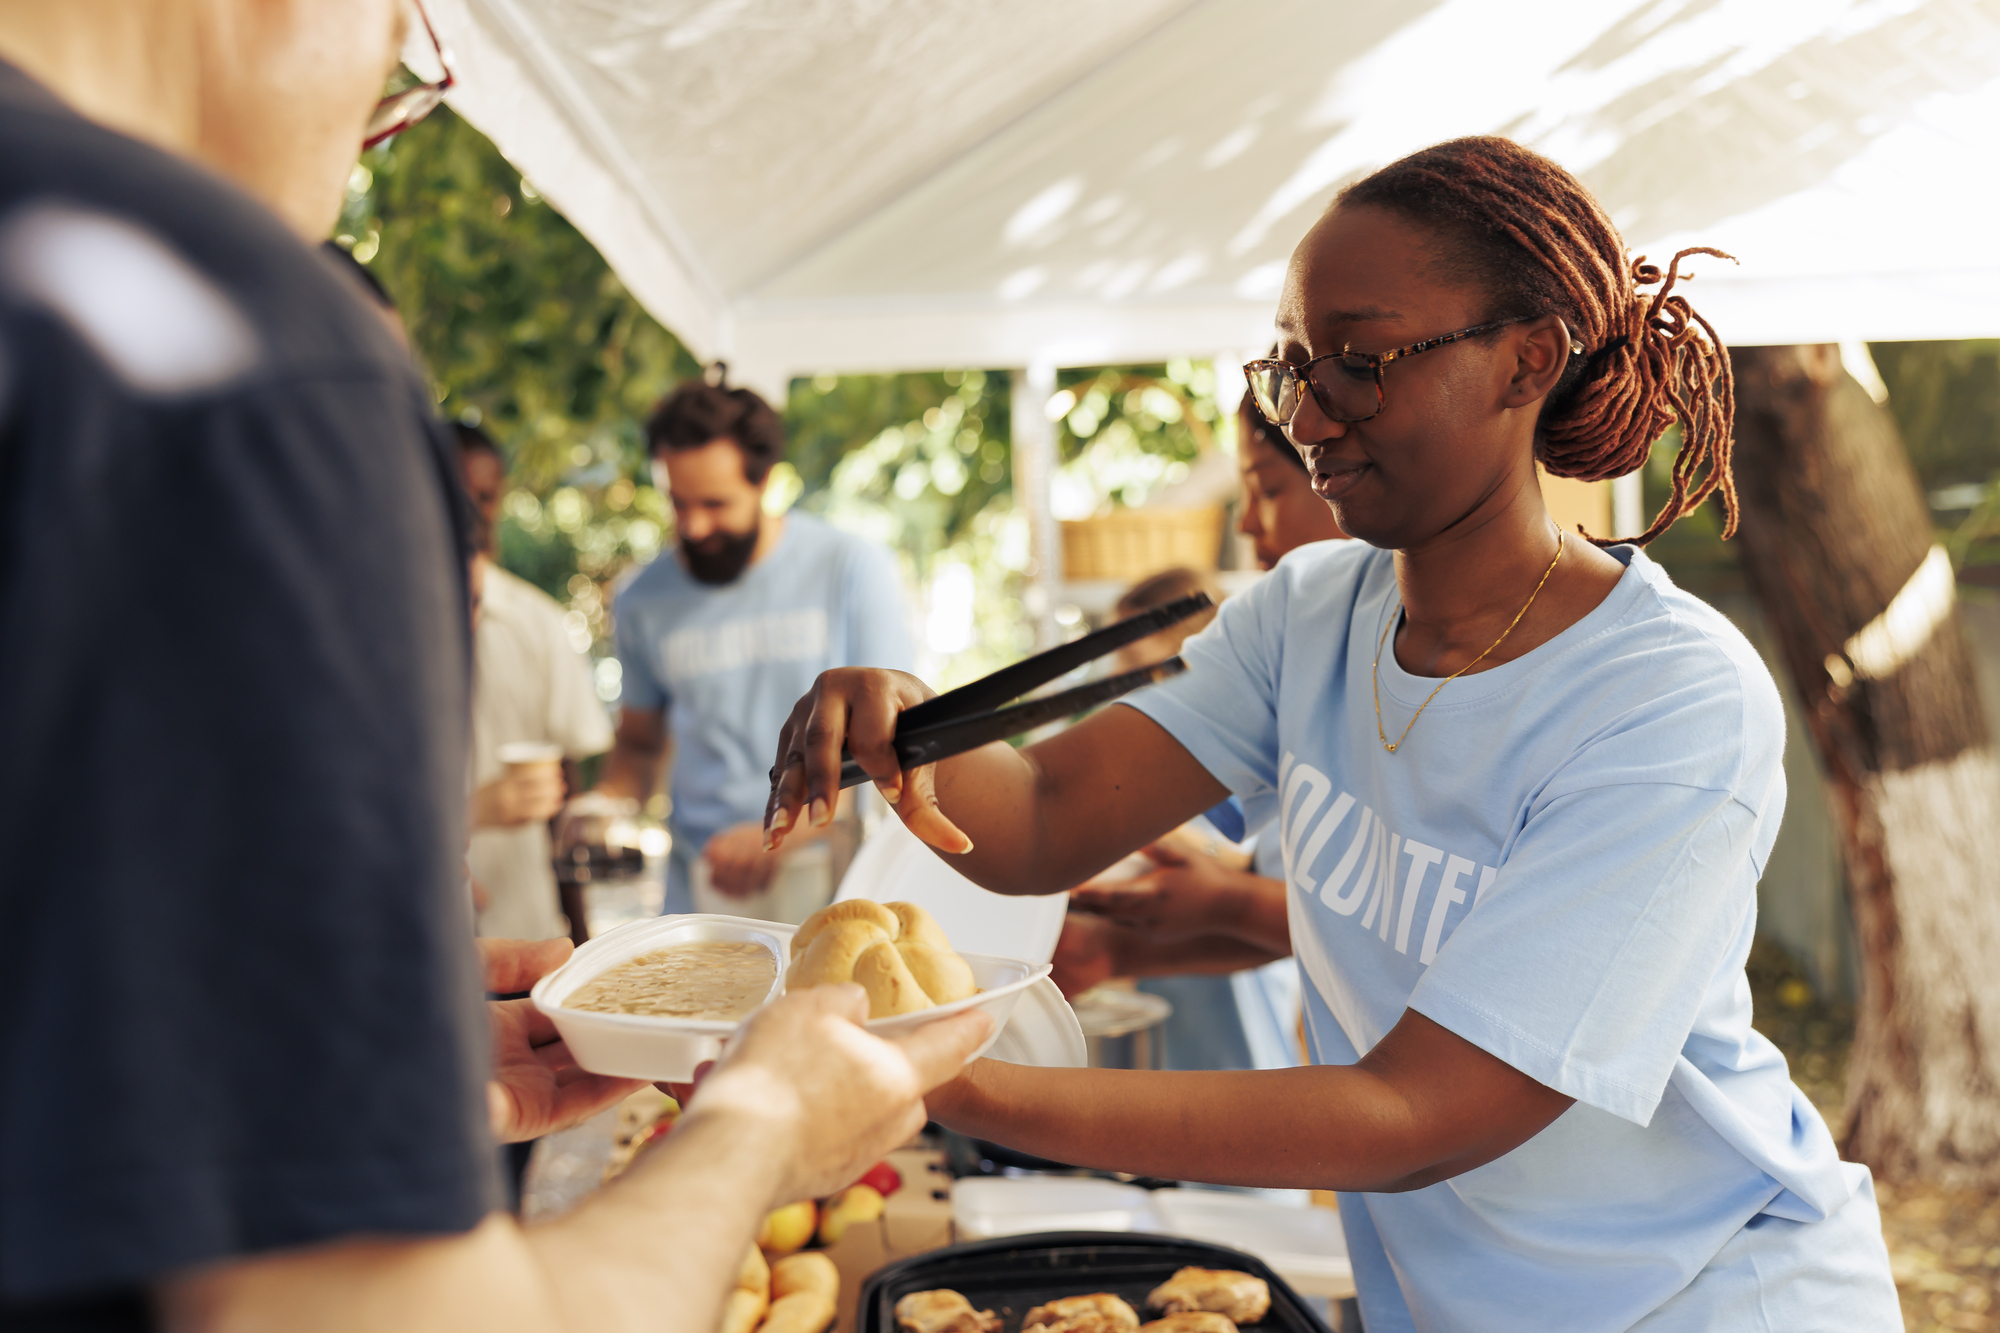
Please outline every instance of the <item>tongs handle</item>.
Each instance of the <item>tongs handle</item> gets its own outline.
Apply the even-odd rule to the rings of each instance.
[[[918,710],[905,710],[900,716],[893,747],[903,771],[927,765],[1080,713],[1153,683],[1182,673],[1187,666],[1179,656],[1150,666],[1020,704],[928,726],[907,727],[901,724]],[[840,786],[845,789],[871,780],[854,759],[847,758],[843,761]]]
[[[898,718],[898,736],[908,729],[926,727],[992,710],[1075,669],[1200,612],[1213,604],[1208,594],[1199,592],[1141,613],[1028,658],[905,710]]]

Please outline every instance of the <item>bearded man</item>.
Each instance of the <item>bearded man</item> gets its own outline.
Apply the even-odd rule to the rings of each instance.
[[[762,827],[771,747],[795,700],[823,670],[848,666],[911,667],[911,653],[897,571],[887,551],[802,513],[770,516],[763,507],[770,476],[785,449],[784,425],[769,404],[750,390],[690,380],[664,399],[646,424],[656,484],[671,499],[678,539],[677,557],[658,559],[641,571],[616,597],[616,645],[622,668],[622,713],[599,792],[645,800],[652,791],[671,735],[675,752],[671,785],[673,849],[668,870],[666,912],[694,911],[692,883],[699,876],[724,896],[744,899],[769,885],[779,860],[765,851]],[[824,832],[834,812],[813,810],[802,833]]]

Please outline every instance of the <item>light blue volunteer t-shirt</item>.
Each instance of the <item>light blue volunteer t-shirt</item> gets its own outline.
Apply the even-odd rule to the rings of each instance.
[[[913,670],[898,572],[887,550],[793,510],[777,547],[730,585],[715,586],[695,580],[670,552],[639,571],[615,600],[615,644],[622,671],[622,706],[643,711],[666,709],[676,752],[671,781],[676,858],[695,856],[715,832],[763,817],[778,734],[793,707],[822,671],[847,665]],[[688,909],[685,883],[669,885],[669,911]]]
[[[1744,966],[1754,929],[1755,887],[1783,814],[1783,713],[1773,681],[1744,637],[1632,546],[1612,549],[1628,569],[1606,600],[1577,624],[1522,658],[1447,684],[1394,755],[1378,742],[1369,668],[1389,617],[1400,612],[1390,554],[1349,540],[1297,550],[1182,649],[1190,671],[1132,700],[1244,801],[1251,825],[1276,815],[1315,1061],[1352,1064],[1412,1008],[1577,1102],[1544,1131],[1497,1161],[1418,1191],[1340,1196],[1369,1333],[1422,1330],[1901,1328],[1867,1170],[1840,1162],[1822,1118],[1790,1082],[1781,1054],[1753,1028]],[[1379,667],[1383,725],[1393,739],[1438,682],[1408,675],[1385,650]]]

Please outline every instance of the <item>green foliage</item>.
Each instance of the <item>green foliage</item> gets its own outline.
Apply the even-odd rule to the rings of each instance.
[[[1080,518],[1115,505],[1140,505],[1154,488],[1182,480],[1197,456],[1216,445],[1216,423],[1230,411],[1216,401],[1216,378],[1211,365],[1182,359],[1163,365],[1086,368],[1061,371],[1048,409],[1058,422],[1058,449],[1063,463],[1055,482],[1055,507],[1059,517]]]
[[[662,395],[701,368],[674,336],[647,315],[585,238],[531,188],[482,135],[444,108],[364,159],[354,172],[336,237],[376,273],[396,300],[446,416],[482,424],[503,447],[510,470],[499,540],[500,562],[580,613],[604,652],[609,582],[632,563],[652,560],[671,539],[671,518],[647,466],[640,422]],[[780,508],[792,502],[896,550],[920,612],[935,675],[949,683],[1011,660],[1029,645],[1019,586],[1028,555],[1026,522],[1013,506],[1009,376],[1003,371],[964,370],[881,376],[824,376],[794,382],[786,408],[791,457],[774,474],[772,498]],[[1136,504],[1155,487],[1177,481],[1215,433],[1214,375],[1204,362],[1066,371],[1059,380],[1060,489],[1077,517],[1115,501]]]
[[[878,376],[822,376],[793,382],[786,412],[790,455],[804,491],[803,507],[832,516],[862,519],[877,539],[904,552],[923,571],[938,554],[972,532],[978,517],[1000,502],[1011,503],[1010,382],[1005,372],[955,371]]]
[[[484,137],[444,108],[412,130],[365,157],[351,179],[338,237],[377,274],[395,298],[446,415],[482,424],[502,444],[516,490],[506,501],[501,538],[502,562],[559,598],[570,598],[573,580],[602,581],[632,559],[650,559],[659,549],[666,519],[658,496],[632,479],[647,476],[639,422],[652,403],[699,366],[675,338],[647,315],[581,234],[536,195]]]
[[[1647,553],[1664,567],[1677,584],[1701,596],[1714,597],[1743,587],[1736,543],[1722,541],[1723,513],[1720,497],[1715,497],[1682,518],[1648,545]],[[1674,424],[1655,443],[1642,474],[1644,518],[1649,523],[1672,489],[1672,468],[1683,438],[1679,427]]]
[[[2000,565],[2000,340],[1873,344],[1870,349],[1890,394],[1889,403],[1925,491],[1935,497],[1933,509],[1954,562],[1958,567]]]
[[[1889,391],[1888,408],[1894,417],[1921,482],[1928,492],[1956,484],[1988,482],[2000,469],[2000,340],[1871,344],[1870,352]]]

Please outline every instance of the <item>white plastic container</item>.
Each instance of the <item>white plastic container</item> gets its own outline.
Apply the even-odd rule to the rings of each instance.
[[[967,1177],[954,1182],[951,1189],[952,1218],[957,1240],[968,1241],[1049,1231],[1157,1232],[1162,1229],[1147,1189],[1097,1178],[1035,1175],[1022,1177]]]
[[[656,917],[623,925],[584,944],[562,967],[542,978],[529,993],[537,1008],[550,1017],[578,1064],[591,1073],[683,1083],[691,1078],[698,1064],[719,1057],[725,1041],[740,1025],[740,1020],[711,1020],[645,1015],[602,1013],[566,1008],[562,1002],[582,985],[615,966],[670,945],[694,942],[744,942],[761,944],[771,952],[777,971],[765,1001],[780,995],[793,927],[721,915],[698,914]]]
[[[1230,1246],[1260,1257],[1301,1294],[1343,1299],[1354,1294],[1352,1270],[1337,1212],[1308,1205],[1301,1191],[1237,1192],[1187,1187],[1152,1191],[1098,1178],[1035,1175],[1019,1177],[968,1177],[955,1182],[950,1193],[956,1239],[964,1241],[1049,1231],[1126,1231],[1173,1235]]]
[[[1253,1194],[1187,1188],[1156,1191],[1150,1202],[1159,1219],[1161,1232],[1231,1246],[1262,1258],[1302,1295],[1345,1299],[1354,1293],[1352,1269],[1338,1212],[1296,1200],[1270,1197],[1291,1191]]]
[[[535,1005],[552,1020],[580,1067],[598,1074],[685,1083],[702,1062],[716,1059],[741,1022],[585,1011],[564,1007],[563,1000],[583,984],[612,967],[671,944],[699,941],[756,942],[773,951],[779,973],[765,1002],[780,995],[794,926],[721,915],[702,914],[661,917],[623,926],[582,946],[563,967],[541,979],[530,993]],[[994,1033],[972,1058],[991,1050],[1024,994],[1051,971],[1049,965],[961,952],[982,992],[963,1001],[868,1023],[868,1029],[886,1037],[902,1034],[935,1019],[973,1008],[985,1009],[994,1021]]]

